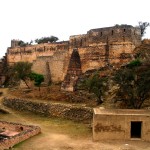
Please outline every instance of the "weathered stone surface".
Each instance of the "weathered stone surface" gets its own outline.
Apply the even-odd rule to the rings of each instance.
[[[73,49],[77,49],[79,54],[80,60],[81,68],[80,72],[86,72],[87,70],[96,69],[109,65],[118,66],[132,59],[133,49],[141,44],[141,37],[140,28],[134,27],[127,25],[123,25],[119,26],[117,25],[113,27],[102,28],[96,29],[92,29],[87,32],[87,34],[81,35],[70,36],[69,41],[42,44],[32,45],[27,46],[23,47],[17,46],[17,42],[12,43],[12,47],[8,48],[7,55],[7,61],[9,65],[16,63],[14,62],[24,61],[33,62],[33,71],[43,74],[47,83],[51,80],[53,82],[62,82],[66,76],[68,78],[68,74],[72,73],[71,77],[75,74],[70,70],[70,66],[72,58]],[[68,90],[72,90],[74,88],[69,85]],[[79,73],[78,76],[81,74]]]
[[[76,121],[91,122],[92,117],[93,113],[91,108],[88,107],[78,106],[68,104],[50,103],[41,103],[35,102],[28,100],[21,99],[15,98],[4,98],[3,103],[5,106],[21,111],[29,111],[46,116],[51,117],[58,117],[72,120]]]
[[[68,68],[67,73],[61,87],[62,90],[70,91],[74,91],[74,88],[76,84],[78,77],[82,74],[81,65],[80,57],[77,49],[74,49],[71,56]]]

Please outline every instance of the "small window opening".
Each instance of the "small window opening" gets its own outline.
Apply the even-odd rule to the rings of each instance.
[[[141,138],[141,132],[142,122],[131,122],[131,138]]]
[[[112,29],[112,34],[113,36],[114,32]]]
[[[80,45],[81,47],[83,43],[81,38]]]
[[[74,39],[74,46],[76,46],[76,39]]]
[[[124,34],[126,31],[126,29],[124,29]]]
[[[20,130],[23,131],[23,127],[20,127]]]
[[[101,31],[101,37],[103,35]]]

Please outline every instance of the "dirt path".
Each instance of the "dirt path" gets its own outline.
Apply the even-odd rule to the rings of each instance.
[[[0,114],[0,120],[3,120],[13,122],[20,122],[18,123],[37,125],[41,127],[42,131],[42,133],[27,140],[17,145],[12,149],[14,150],[150,150],[150,143],[141,141],[117,141],[97,142],[93,142],[92,139],[92,130],[87,125],[66,120],[53,118],[49,118],[32,114],[28,112],[20,112],[5,108],[6,109],[11,113],[7,114]],[[3,89],[4,94],[3,96],[7,95],[7,89]],[[1,96],[0,101],[1,103],[2,98]],[[127,144],[129,145],[124,145]]]
[[[8,109],[2,104],[2,99],[8,94],[8,89],[7,88],[0,88],[0,92],[2,92],[2,95],[0,96],[0,110],[2,110],[3,111],[4,110],[4,112],[6,111],[7,112],[7,110],[6,109]],[[6,109],[5,109],[6,108]]]

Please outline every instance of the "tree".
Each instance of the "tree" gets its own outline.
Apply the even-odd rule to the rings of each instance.
[[[115,73],[114,77],[114,81],[118,84],[119,88],[116,94],[116,99],[122,101],[126,108],[131,108],[140,109],[143,103],[150,95],[150,71],[149,66],[146,66],[146,65],[139,62],[139,60],[135,60],[129,64],[124,68],[122,68]]]
[[[31,73],[31,68],[32,64],[28,62],[17,62],[17,64],[16,62],[12,68],[12,71],[15,77],[19,79],[24,81],[28,88],[30,88],[27,83],[26,81],[29,77]]]
[[[101,104],[103,102],[102,97],[106,88],[106,86],[107,78],[105,77],[100,77],[98,73],[95,73],[95,74],[87,79],[86,78],[85,84],[86,90],[87,88],[90,93],[94,93],[97,98],[98,98],[97,100],[98,104]]]
[[[32,39],[29,44],[29,42],[25,42],[21,40],[18,42],[18,45],[22,47],[23,46],[31,45],[33,43]]]
[[[142,42],[144,43],[138,47],[137,46],[134,50],[134,56],[135,58],[139,58],[145,63],[150,63],[150,48],[149,44],[146,44],[147,40],[150,44],[150,40],[146,39],[145,38]]]
[[[141,31],[141,36],[143,37],[146,32],[144,31],[146,30],[149,25],[150,27],[150,23],[146,22],[139,22],[139,27]]]
[[[39,87],[39,92],[40,90],[41,83],[44,81],[44,76],[42,74],[38,74],[33,72],[30,74],[30,79],[33,80],[34,80],[34,85]]]
[[[49,36],[51,37],[43,37],[39,39],[37,39],[36,38],[35,43],[41,44],[42,43],[50,43],[55,42],[59,39],[58,38],[54,36]]]

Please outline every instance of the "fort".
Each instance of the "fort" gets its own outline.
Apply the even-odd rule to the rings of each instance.
[[[89,30],[86,34],[70,36],[69,41],[65,41],[52,43],[45,43],[41,44],[24,46],[25,47],[18,46],[18,40],[11,40],[11,47],[8,47],[5,60],[9,66],[17,62],[22,61],[27,61],[33,63],[32,70],[36,72],[44,75],[45,81],[46,83],[53,82],[62,82],[62,90],[73,91],[73,88],[79,75],[89,70],[96,69],[106,66],[119,66],[127,62],[133,58],[133,49],[141,44],[141,32],[140,28],[129,25],[116,25],[112,27],[93,29]]]

